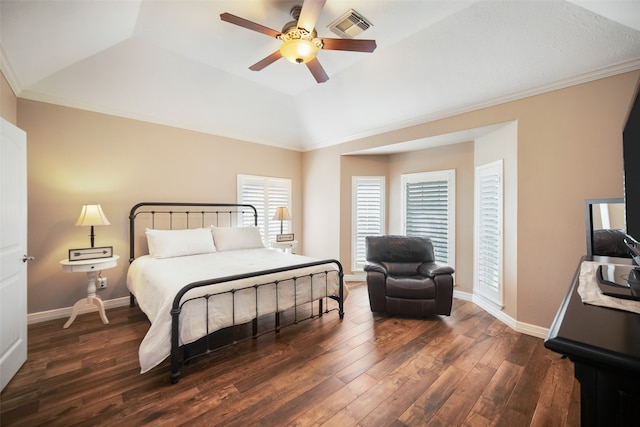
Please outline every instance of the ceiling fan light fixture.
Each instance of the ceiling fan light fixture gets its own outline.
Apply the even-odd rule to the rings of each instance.
[[[291,62],[301,64],[307,63],[315,58],[318,52],[323,46],[321,39],[316,38],[316,32],[310,33],[304,29],[300,28],[291,28],[286,32],[277,37],[283,42],[280,48],[280,52],[282,56]]]

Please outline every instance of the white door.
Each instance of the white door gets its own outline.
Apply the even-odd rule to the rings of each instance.
[[[27,356],[27,262],[27,181],[26,133],[0,117],[0,391],[4,388],[26,360]]]

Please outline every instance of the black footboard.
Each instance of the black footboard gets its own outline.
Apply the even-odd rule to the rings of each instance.
[[[208,303],[206,312],[207,333],[204,344],[197,350],[190,349],[189,354],[185,357],[184,349],[180,344],[180,315],[185,304],[196,299],[204,299],[208,302],[209,298],[225,294],[231,294],[235,308],[235,293],[241,289],[234,289],[225,292],[208,294],[183,300],[186,293],[193,289],[225,282],[231,282],[245,279],[256,278],[258,283],[250,287],[255,290],[256,299],[258,288],[269,285],[275,285],[276,298],[277,302],[278,283],[293,280],[295,287],[295,282],[306,277],[312,282],[314,276],[324,275],[325,286],[324,297],[318,299],[318,317],[336,308],[329,310],[328,304],[323,304],[323,300],[329,298],[337,301],[338,305],[337,309],[340,319],[344,319],[344,275],[342,266],[339,261],[333,259],[318,261],[280,268],[196,282],[190,284],[181,289],[174,298],[171,314],[172,318],[171,343],[171,383],[177,383],[180,377],[183,364],[191,359],[203,355],[220,348],[210,341],[211,334],[208,329],[209,320]],[[280,313],[276,310],[274,323],[272,328],[258,333],[257,327],[258,307],[256,303],[256,315],[253,320],[251,337],[255,338],[260,334],[274,331],[278,332],[284,326],[280,324]],[[337,269],[328,269],[321,272],[295,276],[295,270],[322,265],[335,265]],[[293,274],[289,280],[260,282],[260,277],[289,271]],[[328,280],[331,275],[336,275],[339,285],[339,296],[328,295]],[[312,309],[307,317],[301,319],[297,317],[297,302],[294,306],[294,320],[292,324],[315,317]],[[313,304],[314,301],[312,297],[310,301],[302,304]],[[234,344],[242,340],[232,340],[230,344]],[[237,326],[234,319],[232,327]],[[310,283],[310,292],[314,289]],[[245,290],[249,288],[241,288]]]

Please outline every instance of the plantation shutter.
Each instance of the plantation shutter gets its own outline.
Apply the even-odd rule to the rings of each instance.
[[[455,170],[437,171],[401,175],[402,189],[402,229],[404,234],[410,236],[421,236],[430,238],[433,244],[435,260],[455,268]]]
[[[434,177],[437,179],[429,179],[425,175],[425,179],[413,180],[407,180],[404,185],[405,209],[405,234],[409,236],[421,236],[428,237],[432,240],[436,261],[451,264],[451,217],[451,181],[445,177]]]
[[[253,205],[256,209],[258,214],[258,225],[265,244],[275,239],[276,234],[280,234],[280,221],[272,220],[277,207],[286,206],[291,214],[290,194],[291,192],[291,180],[287,179],[242,175],[238,175],[238,203],[249,204]],[[252,215],[243,215],[242,222],[243,226],[254,226],[254,219]],[[291,221],[283,221],[283,232],[288,233],[291,228]]]
[[[352,265],[354,270],[362,270],[366,260],[366,245],[365,240],[366,236],[379,235],[384,234],[384,177],[353,177],[353,226],[353,242]]]
[[[264,208],[265,204],[264,189],[264,184],[259,184],[248,182],[244,183],[241,183],[240,199],[238,203],[253,205],[257,210],[258,214],[258,227],[262,230],[264,227]],[[254,218],[250,215],[243,215],[242,219],[243,223],[242,226],[254,226]]]
[[[476,272],[475,276],[476,288],[481,294],[497,304],[502,304],[502,213],[503,209],[502,202],[503,193],[502,180],[502,163],[500,161],[485,165],[477,168],[476,177]]]

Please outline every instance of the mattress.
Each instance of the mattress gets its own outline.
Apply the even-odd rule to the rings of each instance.
[[[171,311],[175,295],[187,284],[204,280],[213,279],[318,261],[314,258],[285,253],[273,249],[261,248],[228,251],[161,259],[147,255],[139,257],[131,263],[127,275],[127,287],[135,297],[141,310],[147,315],[151,325],[139,348],[141,374],[160,364],[171,353]],[[182,299],[184,305],[180,317],[180,345],[187,344],[217,330],[236,324],[246,323],[259,316],[285,310],[327,296],[339,296],[339,274],[322,272],[339,269],[333,263],[296,270],[205,286],[188,291]],[[190,299],[203,295],[212,295],[207,299]],[[208,328],[205,320],[207,305],[209,311]],[[301,276],[314,272],[313,279]],[[343,288],[343,298],[347,297],[347,287]],[[254,285],[269,283],[259,287]],[[293,277],[299,277],[294,283]]]

